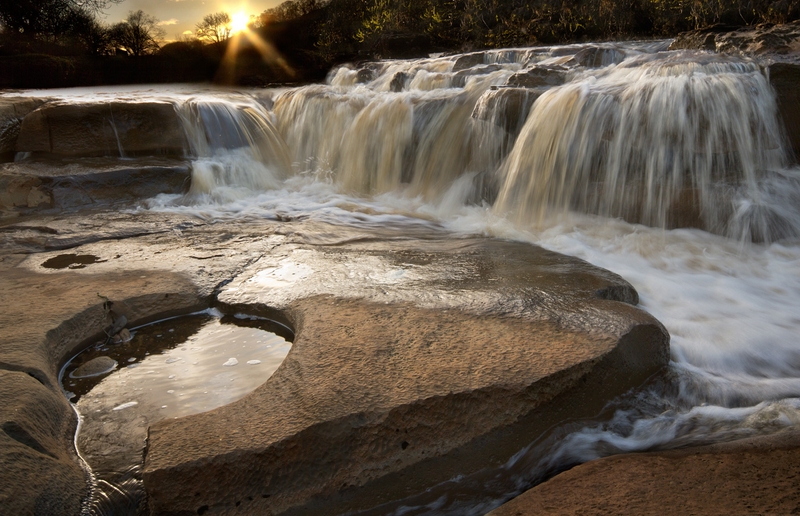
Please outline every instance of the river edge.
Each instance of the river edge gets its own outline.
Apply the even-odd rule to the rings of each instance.
[[[46,233],[48,231],[44,230],[42,231]],[[711,509],[707,507],[706,509],[710,510]],[[48,226],[44,226],[42,227],[46,227]],[[736,444],[735,442],[734,444]],[[558,478],[557,476],[556,478]],[[577,469],[576,470],[577,472]]]
[[[300,330],[293,353],[274,377],[242,401],[196,416],[158,423],[158,436],[150,429],[145,484],[154,514],[214,506],[219,513],[232,512],[248,499],[257,513],[313,512],[335,500],[340,512],[377,505],[391,491],[397,495],[447,480],[462,467],[481,468],[480,454],[460,453],[492,450],[493,460],[502,462],[531,439],[530,422],[544,417],[545,427],[567,417],[590,417],[610,398],[641,383],[667,364],[667,334],[653,318],[629,304],[635,301],[636,293],[619,278],[586,263],[522,244],[496,242],[510,258],[491,259],[500,285],[520,285],[513,268],[533,273],[532,264],[520,268],[516,262],[532,252],[542,260],[544,276],[529,285],[548,292],[536,314],[521,306],[512,310],[517,293],[495,298],[499,288],[476,283],[470,296],[474,307],[461,307],[462,301],[430,301],[450,289],[414,302],[424,283],[365,292],[348,286],[337,296],[300,294],[280,310],[280,302],[237,298],[237,282],[246,284],[257,270],[273,270],[287,256],[316,248],[300,244],[303,226],[256,223],[248,232],[221,223],[207,226],[194,220],[145,214],[88,214],[69,217],[34,217],[4,227],[1,385],[9,402],[3,410],[3,496],[7,507],[19,513],[77,514],[91,486],[72,446],[75,417],[57,381],[61,365],[122,314],[132,325],[213,305],[230,281],[227,305],[287,315]],[[339,464],[335,479],[322,480],[326,474],[314,459],[304,476],[313,480],[282,490],[277,482],[245,481],[218,462],[235,450],[246,472],[260,469],[249,459],[255,443],[281,425],[302,450],[325,452],[308,443],[335,438],[313,428],[329,423],[349,442],[365,428],[365,454],[358,458],[350,453],[328,457],[321,462]],[[97,262],[77,268],[47,271],[40,264],[68,253],[97,256]],[[290,372],[298,367],[313,370],[329,360],[329,355],[341,355],[331,364],[338,372],[299,382]],[[456,247],[450,259],[481,255],[482,240],[444,243]],[[419,243],[427,249],[415,259],[414,245],[401,253],[406,263],[430,259],[435,240]],[[283,444],[268,453],[276,455],[270,466],[280,471],[298,460],[280,450]],[[375,432],[400,441],[375,457]],[[171,500],[158,493],[192,493],[194,488],[209,494],[189,501]],[[263,405],[281,381],[290,387],[275,403]],[[296,417],[308,412],[309,401],[322,411],[298,427]],[[354,263],[387,251],[364,253],[363,244],[354,244]],[[368,373],[363,356],[374,353],[374,373]],[[237,240],[239,245],[219,253],[220,241]],[[177,460],[183,473],[163,475]],[[490,334],[498,350],[479,343]],[[558,284],[544,272],[549,266],[558,274]],[[575,275],[566,289],[559,285],[566,276]],[[314,359],[323,342],[331,350]],[[257,422],[270,415],[276,420],[267,426]],[[457,426],[430,431],[448,421]],[[309,428],[309,438],[291,427]],[[470,283],[457,282],[451,286],[459,291]],[[546,309],[554,292],[560,301]],[[323,402],[329,392],[341,401]],[[342,257],[342,245],[336,244],[334,256]],[[186,440],[183,451],[176,454],[178,441]],[[186,477],[186,468],[203,467]],[[253,496],[266,488],[270,497]],[[200,460],[190,458],[198,452],[208,457]],[[359,418],[378,419],[366,426]],[[392,370],[388,384],[380,378]],[[547,345],[529,348],[538,339]],[[406,395],[398,385],[409,383]]]

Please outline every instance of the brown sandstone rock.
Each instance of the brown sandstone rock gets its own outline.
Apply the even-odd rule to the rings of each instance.
[[[37,162],[11,163],[0,165],[0,210],[10,213],[27,213],[37,210],[53,208],[62,210],[91,205],[98,206],[137,201],[143,198],[153,197],[161,193],[185,193],[190,175],[189,165],[182,161],[165,159],[142,161],[133,166],[125,160],[121,161],[112,159],[87,165],[75,163],[70,164]]]
[[[117,362],[113,358],[102,356],[93,359],[73,371],[71,376],[75,378],[84,378],[104,374],[113,370],[117,366]]]
[[[575,515],[635,514],[639,515],[686,514],[721,515],[746,514],[795,514],[800,512],[800,491],[797,486],[800,475],[800,434],[795,430],[772,436],[760,437],[697,448],[657,453],[628,454],[608,457],[580,465],[526,492],[491,512],[492,516]]]
[[[141,103],[110,102],[99,104],[76,104],[46,105],[28,114],[23,120],[16,146],[16,152],[29,152],[35,155],[53,155],[62,157],[83,156],[174,155],[183,155],[188,146],[182,126],[172,104],[152,102]]]
[[[81,503],[88,493],[87,478],[74,452],[73,441],[76,420],[74,413],[58,385],[58,371],[64,360],[72,356],[85,339],[100,333],[108,321],[98,291],[116,301],[112,308],[136,322],[160,313],[185,312],[204,305],[195,286],[177,274],[161,274],[151,271],[132,271],[100,275],[59,272],[39,274],[14,266],[15,260],[2,255],[0,279],[0,381],[0,394],[4,401],[0,407],[0,470],[2,474],[0,485],[0,503],[4,514],[68,515],[80,513]]]
[[[51,207],[53,203],[52,195],[44,185],[41,178],[22,175],[0,175],[0,210],[11,210],[17,208],[30,208]]]
[[[580,50],[575,56],[575,60],[579,66],[590,68],[596,68],[605,67],[614,64],[618,64],[624,60],[625,56],[625,52],[619,49],[602,47],[591,47]]]
[[[86,473],[80,465],[72,447],[72,436],[76,421],[74,413],[59,390],[41,383],[31,375],[22,372],[0,369],[0,396],[3,400],[0,409],[0,466],[2,480],[0,484],[0,512],[11,515],[35,514],[44,516],[58,514],[75,515],[80,513],[81,503],[88,493]]]
[[[507,86],[516,87],[534,88],[541,87],[550,87],[560,85],[566,82],[567,74],[568,70],[564,67],[560,66],[551,66],[539,65],[531,68],[525,71],[516,73],[509,78],[506,83]]]
[[[27,97],[4,97],[0,99],[0,161],[13,161],[15,154],[16,143],[19,133],[23,118],[29,113],[36,109],[47,101],[46,99]]]
[[[494,123],[504,129],[507,133],[516,137],[527,119],[531,106],[545,90],[544,88],[508,88],[491,89],[485,92],[476,104],[471,116],[475,119]]]
[[[770,82],[777,94],[778,110],[786,129],[790,147],[794,154],[795,162],[800,156],[800,65],[788,63],[774,63],[768,69]]]
[[[424,270],[455,270],[447,264],[457,259],[457,268],[484,272],[458,279],[392,285],[388,291],[368,278],[339,285],[343,264],[375,261],[369,244],[317,251],[289,248],[266,259],[225,288],[220,300],[281,309],[293,321],[297,334],[290,355],[267,382],[242,400],[207,413],[157,423],[151,427],[143,477],[153,514],[205,513],[216,514],[340,513],[367,508],[417,492],[454,476],[503,462],[559,420],[596,413],[608,398],[642,382],[667,363],[667,334],[657,322],[631,305],[598,297],[635,301],[635,294],[619,280],[575,260],[526,245],[494,242],[491,250],[478,240],[460,243],[459,252],[442,253],[451,243],[392,244],[399,264],[428,263]],[[273,281],[263,275],[289,266],[293,256],[302,260],[301,281]],[[502,294],[500,298],[486,297],[487,289]],[[381,276],[377,263],[371,274]]]
[[[455,62],[452,71],[456,72],[480,65],[485,64],[486,58],[486,54],[482,52],[477,52],[475,53],[465,54],[459,57]]]
[[[292,352],[270,381],[239,402],[205,414],[162,422],[151,429],[145,478],[153,512],[248,512],[262,515],[287,509],[320,513],[341,512],[417,492],[449,476],[502,462],[546,429],[565,418],[595,413],[610,397],[637,384],[667,362],[667,336],[656,320],[627,303],[636,303],[636,291],[617,276],[577,260],[528,245],[482,239],[373,242],[339,232],[345,243],[332,246],[303,243],[302,228],[296,240],[269,234],[271,225],[237,226],[237,249],[229,256],[218,249],[231,235],[216,225],[181,236],[156,234],[124,241],[97,242],[75,249],[81,235],[70,236],[64,221],[51,221],[45,246],[69,241],[72,253],[98,255],[101,259],[83,269],[45,271],[40,265],[58,255],[54,252],[22,258],[0,253],[0,365],[40,386],[56,406],[39,419],[36,400],[22,404],[12,421],[36,421],[26,432],[36,440],[11,439],[32,450],[14,454],[7,469],[13,492],[22,492],[21,507],[31,506],[46,489],[18,490],[17,485],[36,485],[36,472],[50,468],[52,460],[34,448],[70,450],[69,432],[55,432],[74,421],[55,381],[60,363],[110,322],[98,293],[114,301],[112,309],[135,324],[158,314],[184,311],[204,304],[201,295],[262,249],[259,261],[225,288],[224,303],[247,303],[250,311],[281,311],[299,331]],[[63,479],[65,499],[86,488],[78,475]],[[298,282],[272,276],[300,259]],[[95,224],[113,233],[107,222],[81,219],[80,225],[97,241]],[[346,274],[350,264],[359,264],[366,276]],[[267,280],[267,287],[246,288],[254,278]],[[203,250],[212,246],[214,254],[206,260]]]

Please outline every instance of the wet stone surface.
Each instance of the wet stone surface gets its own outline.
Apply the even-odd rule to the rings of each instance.
[[[209,410],[239,399],[267,380],[284,359],[291,346],[292,332],[286,327],[263,318],[242,314],[224,316],[213,309],[200,314],[172,319],[132,329],[130,341],[118,344],[99,342],[69,361],[62,374],[62,387],[81,415],[82,423],[77,438],[78,448],[102,485],[112,485],[125,490],[127,500],[144,500],[140,472],[147,427],[162,419],[178,417]],[[113,489],[105,489],[105,495],[113,494]]]

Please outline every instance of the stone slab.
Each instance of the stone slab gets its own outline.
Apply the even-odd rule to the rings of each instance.
[[[16,152],[42,156],[74,157],[79,156],[121,156],[162,155],[183,156],[188,146],[184,130],[174,106],[170,103],[148,102],[109,102],[100,104],[59,104],[51,103],[43,106],[24,117],[16,144]]]
[[[784,63],[775,63],[768,67],[770,83],[776,91],[779,115],[783,121],[790,148],[794,155],[794,162],[797,163],[800,156],[800,64]]]
[[[58,211],[136,202],[163,193],[169,194],[184,193],[188,188],[191,173],[189,164],[182,160],[140,160],[136,165],[113,159],[88,160],[61,162],[12,163],[0,165],[0,216],[11,217],[43,210],[53,210]]]
[[[275,250],[223,289],[218,299],[235,307],[244,304],[280,310],[296,328],[296,339],[286,360],[267,382],[242,400],[207,413],[156,423],[150,430],[143,477],[152,514],[208,513],[298,514],[337,513],[365,509],[490,464],[499,465],[559,419],[594,415],[609,398],[641,383],[668,363],[668,334],[656,320],[622,300],[635,301],[635,291],[620,278],[577,260],[528,245],[477,239],[458,241],[391,242],[392,252],[379,243],[359,242],[344,246],[285,245]]]
[[[77,459],[72,443],[76,420],[74,413],[60,391],[45,385],[32,376],[23,372],[0,369],[0,396],[4,400],[0,407],[0,469],[2,480],[0,484],[0,506],[4,514],[14,515],[79,514],[82,500],[88,495],[87,475]]]
[[[35,484],[35,473],[50,467],[52,459],[37,451],[37,443],[51,442],[66,454],[72,444],[67,433],[54,431],[74,423],[57,383],[58,367],[111,321],[98,294],[115,301],[111,308],[134,324],[159,314],[203,308],[213,293],[232,311],[240,304],[291,323],[298,333],[292,351],[273,377],[243,400],[208,413],[163,422],[152,427],[144,477],[151,510],[156,513],[228,513],[236,511],[314,513],[364,508],[417,491],[460,472],[495,464],[516,452],[552,424],[578,414],[592,415],[611,397],[639,383],[667,363],[668,337],[661,324],[634,306],[638,295],[622,278],[587,263],[529,245],[488,239],[415,238],[411,235],[338,227],[334,233],[326,224],[258,221],[230,225],[191,223],[179,215],[108,213],[86,217],[81,214],[40,217],[4,227],[0,282],[0,369],[28,379],[59,403],[36,428],[39,436],[15,453],[10,475],[16,484]],[[97,261],[78,269],[45,269],[44,264],[67,249],[70,253],[97,256]],[[66,492],[86,492],[73,458],[69,462]],[[31,507],[45,490],[29,490],[21,503]],[[33,421],[38,402],[20,409],[18,416]],[[22,245],[30,255],[8,254]]]
[[[0,162],[5,161],[12,161],[15,155],[17,138],[18,138],[23,118],[29,113],[33,111],[49,100],[49,99],[30,97],[0,96]]]
[[[703,447],[657,453],[628,454],[608,457],[580,465],[526,492],[491,512],[490,516],[531,516],[544,513],[554,515],[574,515],[638,514],[642,515],[683,514],[723,515],[740,514],[795,514],[800,512],[800,491],[797,486],[800,475],[800,432],[794,429],[776,435],[754,438]]]

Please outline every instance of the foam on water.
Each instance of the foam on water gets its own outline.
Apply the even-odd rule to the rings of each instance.
[[[272,111],[245,100],[218,99],[193,105],[190,125],[198,136],[191,191],[185,196],[160,196],[147,202],[149,209],[190,213],[208,220],[254,218],[287,221],[306,219],[367,228],[379,236],[387,226],[425,232],[486,235],[525,241],[577,257],[620,274],[638,289],[643,307],[664,323],[672,336],[670,371],[667,378],[609,404],[597,421],[570,423],[519,452],[500,472],[459,479],[383,513],[481,514],[560,467],[614,453],[706,443],[771,432],[800,422],[800,170],[786,167],[785,146],[772,89],[756,63],[687,53],[664,53],[663,43],[603,47],[595,69],[576,64],[585,46],[488,52],[474,58],[464,79],[455,68],[460,56],[371,64],[366,73],[351,67],[333,70],[328,84],[275,92]],[[509,122],[503,86],[512,73],[543,65],[565,68],[567,83],[542,91],[526,90],[519,126]],[[460,498],[436,494],[469,487],[478,494]],[[688,214],[695,229],[676,229],[676,216]],[[212,142],[217,126],[225,137]],[[238,128],[229,134],[225,128],[230,121]]]

